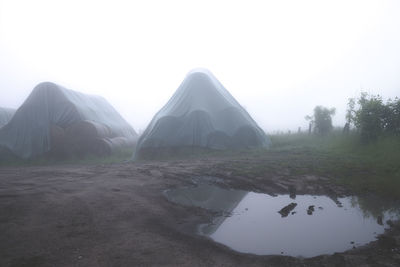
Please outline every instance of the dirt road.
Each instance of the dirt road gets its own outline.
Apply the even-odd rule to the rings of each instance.
[[[259,256],[237,253],[222,245],[215,243],[208,239],[194,234],[194,227],[198,223],[211,221],[212,213],[202,209],[179,206],[166,201],[162,193],[165,189],[191,184],[191,176],[215,175],[221,178],[217,183],[221,186],[270,193],[287,193],[290,185],[295,186],[298,193],[327,194],[348,194],[347,190],[332,184],[329,179],[307,175],[293,177],[284,170],[271,172],[258,177],[249,178],[236,176],[224,167],[231,163],[231,158],[171,161],[157,161],[91,166],[70,165],[23,167],[0,167],[0,266],[157,266],[161,265],[180,266],[360,266],[377,265],[400,266],[399,241],[399,227],[394,227],[387,235],[367,246],[344,253],[305,259],[281,256]],[[242,159],[244,165],[250,159]]]

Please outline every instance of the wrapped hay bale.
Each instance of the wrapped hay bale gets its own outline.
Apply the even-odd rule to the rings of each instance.
[[[107,156],[112,154],[112,145],[108,140],[107,138],[95,138],[97,139],[93,140],[93,144],[91,148],[93,154],[100,156]]]
[[[70,154],[79,155],[84,155],[90,153],[94,153],[93,148],[97,145],[98,139],[102,139],[110,137],[113,135],[111,129],[107,126],[103,124],[91,121],[80,121],[66,128],[65,133],[66,137],[66,141],[68,144],[68,149]]]
[[[66,143],[65,130],[61,127],[54,124],[50,126],[50,149],[49,153],[53,156],[57,157],[61,157],[65,156],[66,152],[67,142]]]
[[[119,151],[125,148],[132,148],[136,145],[135,139],[131,139],[124,137],[116,137],[112,138],[97,138],[93,141],[91,151],[93,153],[100,156],[107,156]]]
[[[222,131],[214,131],[207,135],[207,147],[214,149],[226,149],[232,147],[232,138],[224,132]]]
[[[88,139],[101,138],[112,137],[113,135],[111,129],[106,125],[92,121],[88,121],[87,120],[83,121],[80,121],[76,123],[73,124],[66,129],[66,133],[67,135],[72,137],[73,136],[80,139]]]
[[[262,136],[259,136],[259,132],[257,132],[255,128],[249,125],[245,125],[245,126],[240,127],[235,133],[232,139],[233,139],[234,146],[238,148],[248,148],[261,147],[263,139]]]

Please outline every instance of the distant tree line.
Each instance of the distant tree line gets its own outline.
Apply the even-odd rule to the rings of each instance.
[[[395,99],[389,99],[385,103],[380,95],[373,95],[363,92],[359,98],[350,98],[348,102],[346,114],[346,124],[343,130],[344,133],[350,133],[350,128],[354,128],[359,133],[362,140],[367,142],[376,140],[380,136],[385,134],[390,135],[400,135],[400,99],[396,97]],[[333,130],[332,121],[332,116],[335,115],[335,108],[328,108],[321,106],[315,106],[312,116],[308,115],[304,118],[309,121],[309,133],[324,135]]]
[[[380,95],[371,95],[363,92],[358,99],[350,98],[348,104],[346,115],[347,126],[354,125],[361,137],[363,141],[374,141],[380,136],[384,134],[400,135],[400,99],[398,98],[387,100],[385,104]]]

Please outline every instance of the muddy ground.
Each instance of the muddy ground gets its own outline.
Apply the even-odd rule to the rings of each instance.
[[[400,266],[400,225],[394,226],[376,241],[365,246],[346,252],[306,259],[283,256],[261,256],[237,253],[222,245],[213,242],[207,238],[194,234],[195,226],[199,223],[209,222],[215,214],[203,209],[176,205],[167,201],[162,193],[166,189],[192,184],[192,177],[212,175],[222,178],[214,182],[220,186],[269,193],[287,193],[290,186],[295,187],[298,194],[327,194],[333,197],[351,194],[347,189],[337,185],[328,178],[310,174],[292,175],[289,170],[272,168],[260,175],[249,177],[237,175],[229,169],[229,165],[240,164],[251,165],[252,159],[246,158],[236,159],[223,157],[219,158],[140,162],[105,165],[68,165],[0,168],[0,266],[157,266],[161,265],[184,266]]]

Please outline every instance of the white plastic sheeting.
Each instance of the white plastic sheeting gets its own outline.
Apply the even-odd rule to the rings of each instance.
[[[0,107],[0,128],[5,125],[10,121],[16,110],[15,109],[7,108]]]
[[[51,128],[57,127],[64,129],[81,121],[89,121],[101,124],[110,129],[110,137],[125,137],[129,139],[134,139],[138,136],[133,129],[109,103],[103,98],[98,96],[88,95],[67,89],[53,83],[46,82],[40,84],[35,87],[29,96],[17,111],[7,125],[0,129],[0,147],[0,151],[5,148],[15,155],[22,158],[29,158],[46,153],[51,149]]]
[[[199,147],[217,149],[261,147],[267,147],[270,143],[269,139],[264,132],[250,116],[246,110],[242,107],[224,87],[209,71],[201,69],[197,69],[188,73],[185,79],[171,98],[167,103],[154,117],[138,141],[134,158],[140,157],[142,150],[173,147]]]

